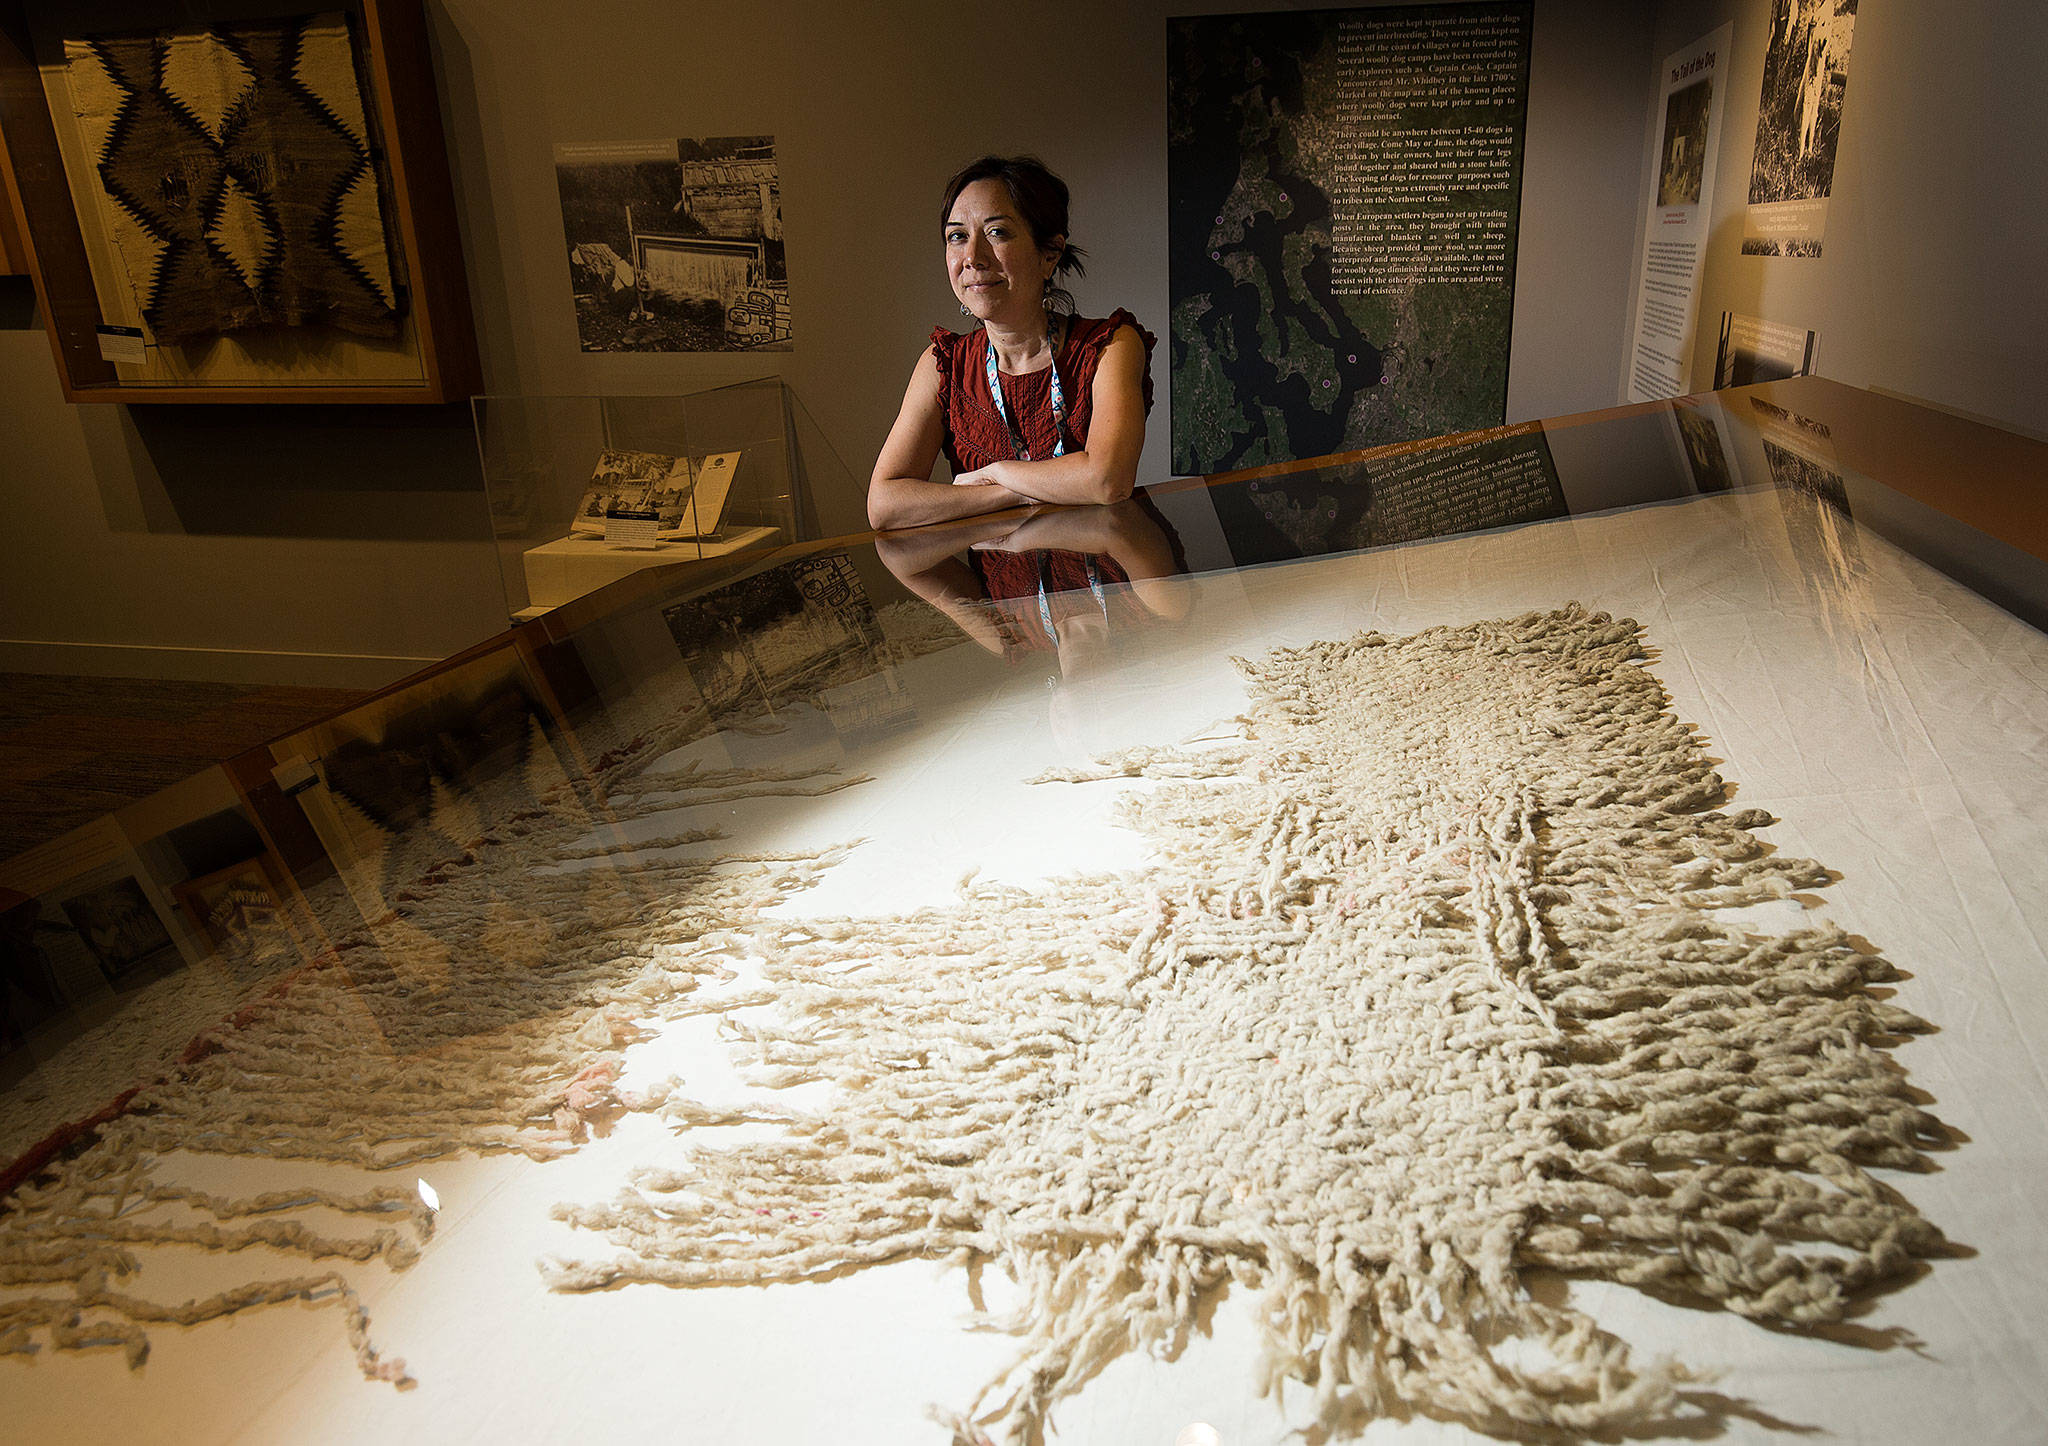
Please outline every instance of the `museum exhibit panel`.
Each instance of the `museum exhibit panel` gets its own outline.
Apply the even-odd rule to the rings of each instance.
[[[2039,525],[2024,498],[2043,444],[1812,378],[1151,488],[1130,504],[747,552],[633,575],[105,822],[8,883],[6,1333],[11,1418],[61,1435],[88,1398],[103,1430],[174,1439],[621,1431],[658,1419],[719,1439],[943,1439],[944,1429],[1162,1441],[1199,1419],[1231,1441],[1278,1441],[1371,1397],[1422,1439],[1460,1439],[1527,1411],[1584,1422],[1647,1411],[1648,1430],[1822,1429],[1854,1440],[2002,1434],[2032,1408],[2002,1380],[2031,1346],[2008,1282],[2039,1269],[2038,933],[2043,635]],[[1082,546],[1119,561],[1132,581],[1044,587]]]

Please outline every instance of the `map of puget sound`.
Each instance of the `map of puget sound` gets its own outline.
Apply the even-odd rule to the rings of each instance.
[[[1501,424],[1505,414],[1532,8],[1523,0],[1465,4],[1175,19],[1169,26],[1169,229],[1172,467],[1182,475],[1210,473]]]

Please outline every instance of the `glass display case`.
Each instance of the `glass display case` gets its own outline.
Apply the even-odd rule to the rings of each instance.
[[[801,503],[803,468],[825,469],[829,486],[846,486],[838,459],[814,440],[808,458],[798,455],[798,407],[781,381],[767,377],[675,396],[479,396],[473,403],[491,530],[499,552],[508,615],[516,621],[537,616],[637,572],[758,551],[817,534]]]
[[[2040,443],[1873,394],[1807,379],[1148,488],[1118,507],[1042,509],[851,541],[787,542],[623,577],[327,720],[0,869],[7,982],[0,1353],[17,1431],[183,1440],[687,1433],[705,1440],[1186,1440],[1197,1422],[1228,1443],[1618,1431],[1648,1439],[1795,1429],[1869,1440],[2038,1436],[2048,1099],[2032,1041],[2048,1024],[2048,735]],[[479,408],[487,455],[536,457],[529,542],[565,525],[581,494],[545,407]],[[680,458],[723,443],[570,406],[582,451],[632,444]]]

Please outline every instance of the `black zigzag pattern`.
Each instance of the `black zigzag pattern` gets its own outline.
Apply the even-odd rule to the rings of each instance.
[[[108,194],[140,230],[163,248],[152,274],[132,257],[145,319],[159,340],[175,341],[255,327],[325,325],[379,338],[397,334],[403,295],[379,277],[392,271],[381,193],[374,256],[353,253],[342,225],[344,198],[367,175],[375,184],[375,161],[367,145],[299,74],[309,28],[346,24],[340,14],[226,23],[202,32],[249,72],[250,81],[217,122],[217,134],[166,82],[166,60],[201,31],[95,37],[85,42],[122,95],[96,169]],[[247,207],[234,228],[261,236],[260,254],[240,255],[222,240],[229,207]],[[329,81],[359,90],[353,69]]]

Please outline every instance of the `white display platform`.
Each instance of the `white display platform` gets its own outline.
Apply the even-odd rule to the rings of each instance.
[[[732,528],[716,539],[665,542],[650,550],[613,547],[600,538],[567,536],[523,552],[523,565],[530,607],[522,616],[565,604],[640,570],[728,555],[775,539],[778,530],[769,526]]]
[[[1048,688],[1045,666],[1012,668],[966,644],[905,665],[916,725],[852,754],[817,714],[778,737],[716,736],[685,751],[713,766],[839,761],[875,780],[819,799],[763,798],[641,819],[631,829],[649,838],[716,821],[730,836],[717,849],[777,849],[868,839],[786,914],[887,912],[945,899],[968,868],[1012,883],[1143,862],[1140,841],[1106,822],[1119,785],[1028,786],[1034,773],[1123,745],[1181,740],[1233,715],[1244,699],[1229,657],[1370,628],[1397,632],[1578,602],[1642,621],[1678,715],[1700,726],[1742,806],[1778,815],[1765,839],[1841,872],[1839,881],[1794,904],[1870,940],[1906,974],[1896,1000],[1938,1027],[1895,1051],[1940,1118],[1969,1138],[1924,1174],[1883,1176],[1972,1256],[1941,1260],[1827,1338],[1773,1333],[1722,1311],[1677,1308],[1620,1286],[1571,1284],[1568,1294],[1649,1359],[1666,1352],[1719,1376],[1697,1388],[1694,1424],[1665,1438],[1758,1441],[2033,1443],[2048,1438],[2048,1083],[2038,1043],[2048,1031],[2048,639],[1872,536],[1849,532],[1846,551],[1814,551],[1811,504],[1761,492],[1182,581],[1188,616],[1120,641],[1127,667]],[[405,1358],[420,1384],[406,1393],[361,1378],[334,1309],[276,1306],[208,1327],[156,1329],[147,1366],[131,1372],[115,1351],[0,1361],[9,1439],[294,1442],[583,1441],[945,1446],[926,1404],[961,1407],[1014,1353],[1008,1337],[968,1330],[965,1273],[912,1260],[805,1286],[688,1290],[639,1285],[581,1296],[550,1293],[533,1267],[540,1255],[603,1255],[605,1242],[549,1219],[554,1202],[608,1199],[634,1165],[685,1159],[689,1146],[646,1118],[634,1118],[562,1162],[464,1158],[419,1169],[443,1201],[437,1234],[410,1272],[342,1265],[365,1298],[379,1348]],[[1227,1297],[1176,1363],[1123,1355],[1054,1414],[1055,1442],[1169,1446],[1190,1422],[1207,1421],[1227,1446],[1280,1446],[1313,1421],[1307,1390],[1257,1397],[1257,1341],[1243,1295]],[[629,1087],[678,1069],[700,1099],[739,1094],[714,1026],[693,1020],[633,1054]],[[142,1286],[158,1299],[217,1289],[259,1266],[165,1255],[144,1268]],[[342,1172],[199,1157],[178,1162],[180,1177],[248,1191]],[[1435,1442],[1485,1439],[1434,1420],[1377,1421],[1359,1439]]]

